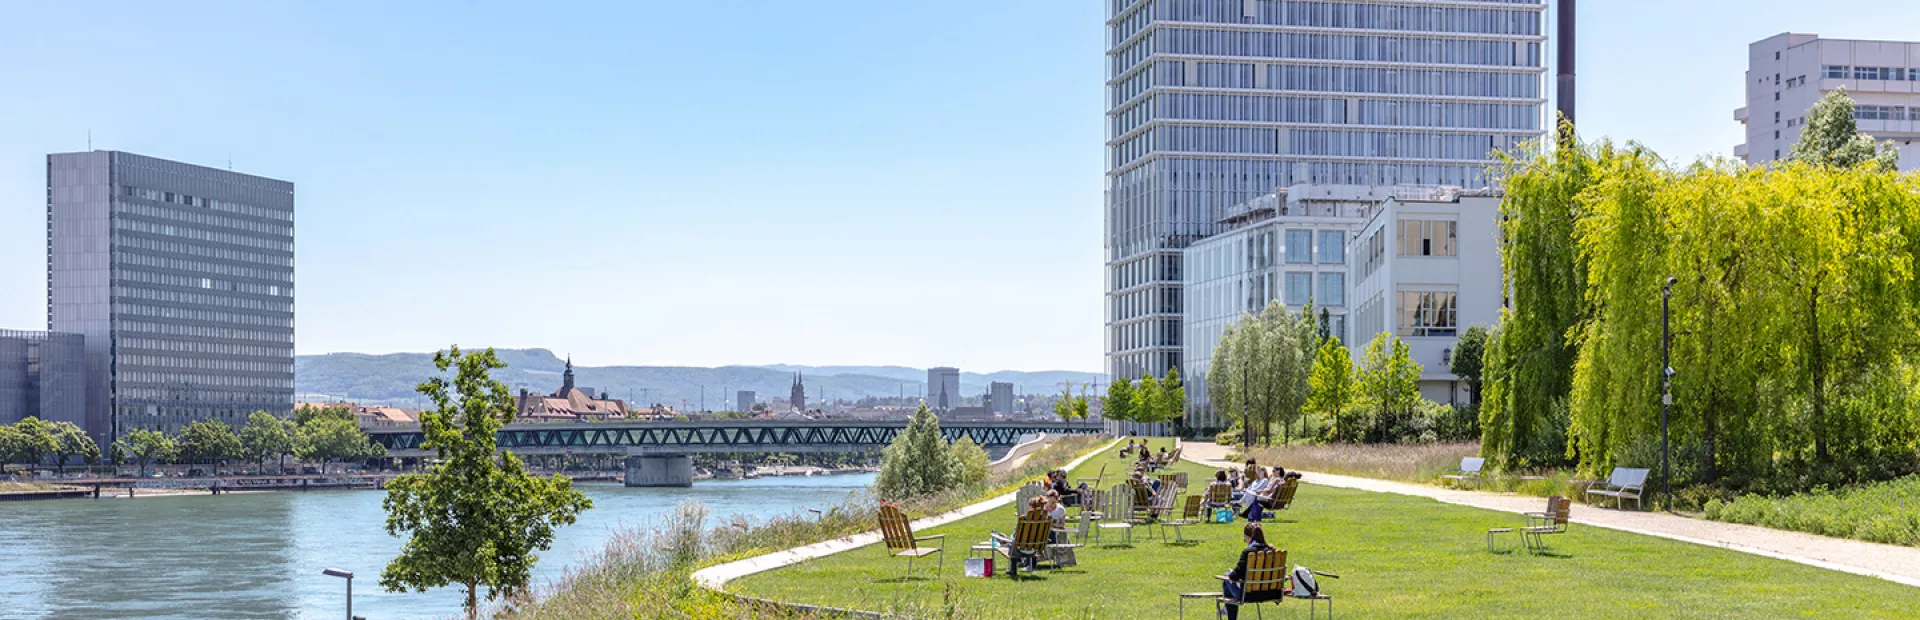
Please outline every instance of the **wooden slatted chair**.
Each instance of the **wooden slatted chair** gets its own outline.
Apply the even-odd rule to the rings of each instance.
[[[1242,595],[1238,600],[1223,596],[1218,599],[1221,605],[1253,605],[1260,614],[1258,604],[1282,602],[1291,589],[1290,572],[1287,566],[1287,554],[1286,550],[1272,549],[1248,554],[1246,572],[1242,583]],[[1215,576],[1222,581],[1229,581],[1226,576]]]
[[[1031,561],[1036,567],[1042,560],[1050,560],[1052,550],[1077,547],[1080,545],[1052,543],[1050,539],[1052,531],[1052,521],[1044,509],[1032,509],[1018,520],[1014,538],[996,546],[996,551],[1008,559],[1008,573],[1010,577],[1017,577],[1019,566],[1025,561]]]
[[[1127,543],[1131,544],[1131,535],[1134,494],[1130,484],[1122,482],[1116,485],[1106,493],[1106,501],[1103,512],[1106,518],[1096,527],[1100,535],[1095,538],[1103,537],[1106,530],[1125,530]]]
[[[944,535],[915,537],[911,527],[911,520],[893,504],[881,504],[878,518],[886,547],[892,556],[908,558],[908,565],[903,577],[910,576],[914,560],[929,555],[940,554],[940,570],[944,570]],[[940,547],[923,547],[918,544],[927,541],[939,541]]]
[[[1298,479],[1294,479],[1286,481],[1279,490],[1273,496],[1271,509],[1276,511],[1288,509],[1293,501],[1297,492],[1300,483]]]
[[[1571,498],[1555,496],[1548,499],[1548,508],[1545,512],[1525,514],[1529,525],[1518,530],[1523,540],[1533,552],[1545,551],[1544,536],[1565,533],[1569,523]]]
[[[1176,531],[1176,542],[1184,542],[1183,530],[1185,526],[1198,524],[1202,523],[1202,497],[1197,495],[1185,496],[1185,500],[1177,516],[1171,515],[1160,523],[1161,529],[1161,537],[1164,542],[1164,530],[1170,526]]]
[[[1208,508],[1230,508],[1232,503],[1234,494],[1231,483],[1216,481],[1207,486],[1205,498],[1205,503]]]
[[[1017,490],[1014,504],[1014,508],[1017,515],[1024,514],[1032,498],[1044,495],[1045,491],[1045,487],[1038,483],[1029,483],[1022,486]]]

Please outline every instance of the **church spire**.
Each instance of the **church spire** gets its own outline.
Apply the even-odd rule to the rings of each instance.
[[[563,385],[558,396],[566,397],[574,389],[575,383],[575,379],[570,354],[566,361],[565,370],[563,374]]]

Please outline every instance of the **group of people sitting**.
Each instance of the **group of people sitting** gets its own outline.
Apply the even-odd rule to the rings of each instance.
[[[1128,444],[1120,451],[1119,456],[1124,459],[1130,456],[1136,459],[1136,467],[1147,470],[1156,469],[1170,464],[1171,454],[1163,445],[1156,455],[1144,439],[1137,442],[1129,438]]]
[[[1248,459],[1243,469],[1215,471],[1215,480],[1210,486],[1208,497],[1214,497],[1211,486],[1225,486],[1228,490],[1226,495],[1242,517],[1251,522],[1259,522],[1264,514],[1275,508],[1275,499],[1287,482],[1300,479],[1301,475],[1297,472],[1289,472],[1279,465],[1264,469],[1253,459]],[[1210,508],[1229,507],[1210,504]]]

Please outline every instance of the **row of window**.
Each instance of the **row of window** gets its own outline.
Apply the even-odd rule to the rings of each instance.
[[[1180,347],[1181,343],[1179,327],[1181,323],[1176,319],[1143,321],[1125,325],[1113,326],[1111,336],[1114,340],[1109,348],[1110,351],[1123,351],[1153,347]],[[1171,357],[1177,360],[1178,353],[1174,352]]]
[[[1341,306],[1345,304],[1345,274],[1340,272],[1286,272],[1282,293],[1282,303],[1297,309],[1311,303],[1320,306]],[[1316,291],[1315,282],[1316,278],[1318,286]]]
[[[288,296],[292,296],[292,288],[279,286],[217,279],[202,277],[149,272],[136,269],[127,268],[115,270],[113,278],[118,282],[125,282],[178,287],[194,289],[234,292],[254,295],[279,296],[284,292]]]
[[[292,313],[293,309],[291,298],[269,300],[229,295],[205,294],[152,288],[150,287],[114,286],[112,292],[117,299],[133,299],[260,311]]]
[[[128,186],[123,186],[122,195],[154,201],[216,210],[262,218],[293,222],[292,210],[266,208],[240,203]]]
[[[1113,280],[1110,290],[1122,290],[1150,282],[1158,281],[1165,282],[1178,282],[1182,279],[1181,258],[1178,254],[1164,254],[1159,256],[1136,260],[1114,266],[1113,271]]]
[[[1503,136],[1374,131],[1312,130],[1231,127],[1166,126],[1147,131],[1116,146],[1113,155],[1118,162],[1128,162],[1153,150],[1225,154],[1288,155],[1490,161],[1495,151],[1515,151],[1526,140],[1527,136]]]
[[[1453,102],[1422,102],[1387,100],[1235,94],[1185,93],[1163,93],[1147,99],[1124,113],[1115,135],[1122,135],[1132,127],[1154,118],[1256,122],[1274,122],[1486,129],[1538,131],[1539,127],[1538,105]],[[1130,113],[1135,118],[1123,118]]]
[[[1397,222],[1399,243],[1398,256],[1441,256],[1446,257],[1457,256],[1457,222],[1450,220],[1427,220],[1403,219]]]
[[[282,254],[269,254],[202,244],[193,244],[161,239],[115,234],[111,243],[117,248],[166,252],[279,267],[289,268],[293,267],[293,259],[290,253]]]
[[[255,402],[246,399],[259,399],[262,395],[257,392],[221,388],[291,389],[292,378],[291,370],[284,377],[214,373],[124,370],[114,372],[115,396],[120,399],[175,401],[232,402]],[[191,385],[186,391],[176,387],[144,387],[128,384]]]
[[[267,239],[252,235],[200,230],[191,227],[152,223],[115,217],[113,227],[117,230],[185,238],[208,242],[221,243],[258,249],[293,252],[293,245],[291,239]]]
[[[286,268],[265,269],[187,259],[181,259],[150,255],[134,252],[119,252],[114,255],[117,265],[130,266],[138,266],[207,273],[215,275],[292,283],[293,273]]]
[[[121,335],[146,335],[197,338],[210,338],[261,343],[293,343],[293,332],[289,330],[263,330],[226,326],[187,325],[126,319],[117,319],[112,323],[117,338]]]
[[[139,366],[151,369],[181,369],[232,372],[277,373],[289,374],[293,372],[293,365],[290,359],[283,361],[263,361],[240,359],[228,357],[188,357],[168,355],[118,354],[114,359],[124,368],[128,366]]]
[[[1831,79],[1880,80],[1887,81],[1920,81],[1920,68],[1880,67],[1850,66],[1840,65],[1825,65],[1823,69],[1823,77]]]
[[[257,345],[187,340],[133,337],[122,337],[115,340],[116,351],[147,351],[229,356],[280,357],[291,359],[293,354],[291,346]]]
[[[1180,296],[1180,288],[1176,285],[1151,287],[1126,293],[1110,296],[1111,311],[1109,316],[1111,321],[1123,321],[1151,314],[1173,313],[1177,314],[1183,311]]]
[[[1920,120],[1920,108],[1911,108],[1900,106],[1855,105],[1853,117],[1857,120],[1891,120],[1895,121]]]
[[[231,217],[225,215],[123,201],[115,202],[115,213],[122,215],[132,215],[212,227],[240,230],[263,235],[292,236],[291,225],[255,221]]]
[[[1345,259],[1345,232],[1336,230],[1317,230],[1318,242],[1316,255],[1313,241],[1317,231],[1310,230],[1290,229],[1285,232],[1284,254],[1286,262],[1292,264],[1304,264],[1314,262],[1325,264],[1342,264]]]
[[[294,320],[290,317],[268,316],[256,314],[164,306],[157,306],[140,303],[115,303],[114,311],[116,315],[134,317],[150,317],[177,320],[201,321],[233,325],[292,328]]]
[[[1278,58],[1522,67],[1541,66],[1539,43],[1370,35],[1262,32],[1177,28],[1165,28],[1149,34],[1140,41],[1153,50],[1160,53]],[[1146,57],[1142,55],[1117,69],[1133,66]]]
[[[1110,27],[1110,46],[1118,44],[1155,21],[1177,21],[1361,29],[1532,36],[1541,34],[1540,11],[1531,10],[1426,7],[1347,2],[1322,2],[1257,0],[1250,15],[1247,0],[1154,0],[1150,7],[1136,12]],[[1534,0],[1515,4],[1537,4]]]

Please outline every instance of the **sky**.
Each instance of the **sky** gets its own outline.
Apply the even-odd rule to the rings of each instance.
[[[587,365],[863,364],[950,365],[969,370],[1101,369],[1105,4],[1101,0],[616,2],[0,2],[0,328],[45,328],[45,153],[116,149],[293,181],[297,187],[296,353],[429,351],[449,345],[547,348]],[[1582,136],[1640,141],[1674,161],[1733,151],[1747,44],[1787,30],[1836,38],[1919,39],[1920,4],[1893,0],[1614,0],[1582,3],[1578,102]]]

